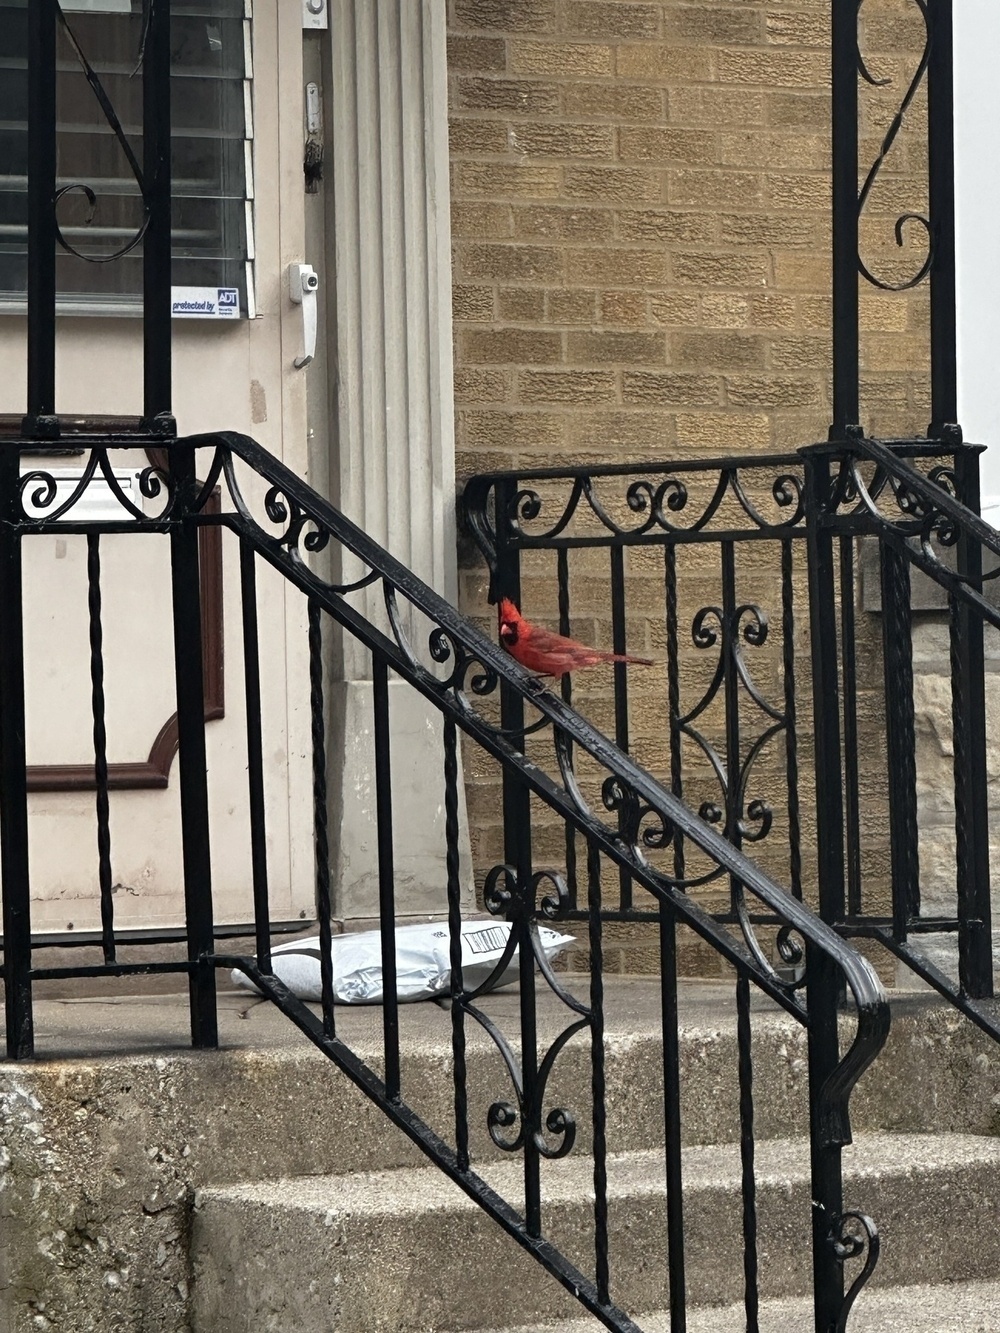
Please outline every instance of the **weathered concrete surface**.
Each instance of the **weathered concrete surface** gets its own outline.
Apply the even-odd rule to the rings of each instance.
[[[194,1053],[187,1049],[187,997],[41,1002],[36,1011],[40,1058],[34,1065],[0,1066],[0,1331],[7,1333],[57,1327],[71,1333],[178,1333],[187,1328],[191,1199],[196,1188],[270,1179],[413,1166],[422,1160],[410,1142],[271,1007],[242,993],[223,997],[220,1008],[222,1051]],[[997,1132],[1000,1066],[993,1044],[927,994],[899,997],[889,1051],[864,1078],[853,1101],[855,1128],[990,1134]],[[607,988],[608,1134],[611,1151],[654,1148],[663,1142],[658,986],[644,981],[612,981]],[[693,983],[682,986],[682,1101],[686,1144],[731,1143],[738,1133],[734,1011],[731,988]],[[754,1007],[757,1128],[762,1139],[797,1133],[805,1122],[805,1039],[799,1026],[764,1000]],[[432,1004],[402,1010],[403,1085],[406,1098],[445,1138],[453,1134],[450,1015]],[[508,1094],[509,1078],[486,1036],[470,1024],[469,1059],[473,1146],[480,1160],[497,1157],[483,1130],[488,1102]],[[580,1133],[574,1156],[589,1151],[589,1049],[579,1037],[560,1056],[552,1082],[553,1103],[577,1108]],[[381,1010],[338,1010],[338,1029],[350,1045],[379,1068]],[[516,1044],[518,995],[512,991],[491,997],[486,1006]],[[540,995],[540,1036],[548,1043],[565,1025],[567,1010]],[[585,997],[586,980],[577,976],[567,982]]]
[[[849,1317],[851,1333],[995,1333],[1000,1327],[1000,1282],[975,1282],[933,1287],[925,1285],[865,1291]],[[802,1333],[811,1327],[812,1311],[809,1299],[763,1301],[760,1312],[760,1325],[770,1333]],[[691,1310],[688,1316],[688,1333],[746,1333],[746,1315],[743,1304]],[[595,1319],[588,1318],[492,1331],[492,1333],[603,1333],[604,1326]],[[670,1333],[670,1315],[662,1311],[640,1316],[637,1321],[645,1333]]]
[[[568,1296],[452,1183],[431,1168],[211,1188],[199,1193],[193,1224],[195,1333],[241,1333],[249,1327],[292,1333],[425,1333],[433,1329],[471,1329],[488,1322],[567,1317],[573,1308]],[[1000,1140],[962,1136],[865,1135],[845,1155],[845,1196],[879,1221],[884,1248],[875,1281],[898,1284],[917,1271],[930,1281],[992,1279],[1000,1262],[997,1194],[1000,1189]],[[686,1288],[692,1304],[736,1302],[743,1290],[739,1146],[731,1144],[695,1146],[684,1151]],[[628,1310],[663,1308],[668,1298],[662,1244],[666,1221],[662,1152],[647,1150],[608,1158],[608,1184],[611,1268],[617,1300]],[[767,1297],[807,1295],[811,1282],[809,1150],[806,1139],[758,1141],[756,1159],[761,1295]],[[586,1273],[593,1264],[593,1162],[573,1155],[542,1168],[544,1234]],[[520,1160],[485,1165],[482,1175],[501,1196],[516,1203],[524,1186]]]

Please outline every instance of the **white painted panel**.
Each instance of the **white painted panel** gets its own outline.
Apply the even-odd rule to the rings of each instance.
[[[276,0],[259,0],[254,17],[258,63],[253,154],[262,190],[255,217],[259,302],[254,320],[175,321],[173,331],[174,404],[181,433],[234,430],[250,434],[302,476],[306,473],[305,377],[292,369],[299,314],[281,287],[287,263],[303,254],[302,156],[302,33],[298,8]],[[268,862],[273,917],[289,918],[313,914],[309,689],[304,597],[263,566],[258,575]],[[113,763],[144,761],[159,730],[175,709],[168,539],[158,534],[129,533],[101,538],[109,761]],[[34,765],[93,764],[85,537],[55,534],[31,537],[24,543],[29,762]],[[237,543],[223,534],[223,568],[226,716],[206,728],[216,922],[248,921],[252,915],[245,712]],[[167,789],[111,792],[112,863],[117,921],[123,928],[170,925],[184,919],[177,766],[175,758]],[[96,929],[99,919],[94,793],[33,792],[28,801],[34,930]],[[142,402],[142,326],[134,319],[84,316],[58,320],[57,409],[68,414],[140,414]],[[22,414],[25,407],[25,319],[0,311],[0,412]],[[81,467],[77,461],[40,456],[24,465],[57,474],[61,500]],[[148,461],[142,453],[122,453],[113,459],[129,486]],[[91,499],[104,513],[109,487],[95,480]]]
[[[968,440],[989,445],[982,464],[982,489],[985,508],[991,496],[1000,504],[1000,245],[1000,79],[997,72],[1000,55],[1000,4],[995,0],[956,0],[954,7],[955,43],[955,113],[957,178],[959,418]]]

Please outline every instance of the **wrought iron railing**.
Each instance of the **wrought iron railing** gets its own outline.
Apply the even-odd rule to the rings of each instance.
[[[803,459],[795,454],[686,462],[533,469],[472,477],[462,493],[464,517],[489,567],[492,599],[524,600],[526,615],[549,613],[564,635],[580,620],[618,653],[653,651],[666,663],[638,680],[623,664],[614,668],[611,700],[564,676],[561,697],[598,716],[621,748],[641,756],[669,788],[735,845],[745,848],[802,899],[803,863],[802,804],[812,805],[811,773],[802,800],[799,749],[800,691],[809,710],[808,642],[795,608],[807,598]],[[690,864],[681,841],[675,848],[675,870],[721,920],[734,920],[740,903],[717,866]],[[623,874],[617,907],[624,919],[638,920],[649,913]],[[577,854],[571,841],[565,850],[572,891]]]
[[[638,730],[652,737],[663,782],[728,839],[783,878],[844,936],[873,938],[995,1035],[993,966],[984,627],[1000,628],[1000,614],[988,591],[998,576],[1000,536],[978,516],[978,446],[932,439],[881,442],[860,437],[783,456],[509,472],[473,477],[464,491],[464,514],[489,567],[494,597],[556,593],[548,612],[564,633],[603,605],[616,652],[666,645],[665,675],[634,699],[625,666],[616,667],[611,711],[618,745],[628,751]],[[914,704],[924,681],[945,681],[925,708],[923,722],[953,746],[953,763],[929,771],[927,755],[919,763]],[[720,922],[733,920],[739,904],[711,891],[721,874],[710,868],[687,876],[686,886]],[[929,659],[914,677],[913,618],[945,664]],[[625,919],[640,920],[647,911],[623,875],[617,910]],[[938,610],[911,596],[910,570],[939,591]],[[603,702],[563,678],[562,695],[586,710]],[[942,825],[942,810],[954,836],[938,836],[921,876],[921,849]],[[816,830],[803,834],[802,812],[816,810]],[[578,856],[569,842],[565,859],[571,873]],[[686,867],[682,844],[675,851],[678,874]]]
[[[0,450],[3,517],[0,534],[8,555],[41,533],[86,536],[96,784],[95,824],[103,961],[75,966],[40,966],[31,948],[29,867],[25,847],[4,838],[5,982],[10,1056],[25,1059],[32,1051],[32,985],[41,978],[173,971],[189,977],[193,1042],[214,1045],[216,970],[238,967],[437,1164],[611,1329],[636,1327],[614,1300],[615,1283],[608,1259],[608,1135],[604,1085],[602,942],[608,873],[627,876],[656,919],[662,968],[669,1289],[677,1327],[685,1309],[676,931],[687,925],[735,969],[739,1020],[739,1076],[748,1311],[757,1307],[751,987],[757,987],[807,1028],[809,1046],[809,1124],[788,1126],[811,1143],[813,1229],[817,1330],[842,1326],[856,1290],[844,1295],[844,1261],[862,1251],[872,1261],[873,1225],[844,1208],[839,1158],[850,1137],[848,1102],[857,1079],[879,1051],[889,1027],[885,997],[871,966],[808,909],[612,743],[257,444],[239,435],[215,435],[171,443],[165,468],[151,465],[142,475],[140,506],[116,482],[110,446],[88,441],[80,482],[62,499],[43,467],[19,478],[17,442]],[[187,959],[122,962],[117,954],[104,722],[101,549],[112,540],[165,542],[172,561]],[[423,697],[440,729],[442,803],[445,813],[441,907],[450,929],[455,1123],[448,1133],[425,1122],[409,1103],[403,1076],[394,968],[397,913],[394,855],[407,831],[394,826],[389,676]],[[307,601],[306,656],[313,741],[313,823],[323,991],[318,1013],[293,997],[272,973],[269,905],[260,672],[267,659],[258,640],[256,572],[263,561]],[[380,923],[384,982],[382,1075],[338,1034],[331,978],[331,912],[326,790],[324,660],[334,628],[367,653],[372,678]],[[246,756],[255,956],[229,955],[214,942],[211,846],[199,614],[198,531],[215,527],[238,546],[247,710]],[[520,976],[520,1031],[514,1041],[491,1019],[484,987],[463,985],[459,933],[464,908],[460,864],[460,734],[468,750],[491,761],[523,823],[510,829],[505,857],[484,876],[484,906],[513,925],[497,975],[514,962]],[[561,1253],[546,1232],[541,1189],[544,1163],[572,1151],[579,1109],[548,1106],[547,1085],[564,1044],[578,1033],[590,1036],[592,1072],[591,1135],[594,1166],[593,1267],[588,1274]],[[493,1145],[524,1157],[524,1198],[501,1199],[475,1169],[470,1143],[464,1026],[471,1017],[494,1037],[508,1067],[511,1091],[491,1091],[488,1125]],[[7,560],[0,606],[4,834],[28,825],[23,689],[18,684],[22,589]],[[573,916],[585,929],[592,962],[585,999],[544,962],[537,924]],[[531,849],[533,814],[541,806],[573,833],[583,853],[575,911],[565,871],[539,864]],[[736,913],[724,923],[700,907],[676,861],[681,846],[709,861],[729,882]],[[536,984],[548,988],[567,1006],[567,1026],[546,1051],[537,1046]],[[73,510],[95,478],[102,478],[123,508],[121,522],[77,520]],[[857,1030],[843,1052],[837,1030],[838,995],[847,988]],[[755,923],[761,916],[778,928],[775,958]],[[324,560],[343,573],[330,579],[319,571]],[[223,500],[212,512],[205,503],[218,487]]]
[[[1000,571],[1000,535],[979,516],[978,447],[929,441],[858,441],[808,450],[811,538],[815,568],[811,607],[814,678],[824,700],[822,720],[817,714],[817,797],[820,810],[820,890],[825,918],[837,922],[844,933],[874,937],[995,1037],[1000,1031],[992,1005],[994,970],[991,919],[991,864],[987,729],[987,658],[983,630],[1000,628],[1000,613],[989,594]],[[866,686],[880,701],[877,761],[883,768],[889,866],[878,895],[870,895],[873,832],[863,810],[859,756],[859,639],[853,554],[859,540],[870,549],[869,572],[878,593],[868,596],[881,622],[875,663],[868,661]],[[923,706],[924,721],[939,738],[930,751],[918,748],[916,701],[925,682],[941,686]],[[934,937],[953,940],[952,946],[928,955]],[[915,670],[914,636],[923,647]]]
[[[466,495],[480,540],[495,562],[495,592],[529,595],[530,561],[555,552],[557,616],[564,630],[587,605],[570,576],[570,560],[608,559],[611,646],[637,648],[628,599],[633,562],[660,561],[666,677],[652,676],[664,725],[642,766],[641,683],[615,667],[613,694],[550,692],[253,441],[234,434],[176,440],[170,393],[170,3],[142,0],[138,58],[144,90],[141,163],[95,75],[89,86],[137,181],[143,220],[127,246],[144,257],[144,414],[132,423],[69,423],[56,405],[56,246],[68,249],[57,211],[68,191],[93,201],[90,185],[57,180],[56,39],[69,28],[56,0],[28,2],[28,411],[0,443],[0,849],[8,1055],[23,1060],[33,1053],[33,985],[41,979],[174,972],[189,979],[193,1043],[216,1044],[216,971],[240,968],[448,1174],[611,1329],[635,1327],[616,1304],[609,1262],[602,949],[609,922],[644,917],[657,933],[662,987],[669,1285],[673,1328],[683,1328],[685,1301],[677,995],[677,927],[687,926],[736,972],[747,1326],[756,1327],[757,1274],[750,986],[765,992],[808,1030],[809,1126],[811,1155],[815,1330],[841,1330],[878,1253],[871,1222],[843,1206],[840,1159],[852,1086],[884,1042],[889,1017],[878,979],[843,934],[873,934],[989,1027],[989,887],[982,624],[998,625],[982,583],[981,553],[1000,554],[996,538],[976,518],[974,454],[961,451],[956,406],[950,3],[915,0],[928,39],[871,171],[858,194],[858,3],[833,5],[833,443],[791,458],[531,474],[503,476],[474,484]],[[116,916],[105,671],[103,550],[124,536],[169,546],[186,958],[157,954],[163,936],[146,935],[147,961],[124,961]],[[22,560],[23,544],[44,533],[86,539],[100,962],[45,967],[32,934]],[[396,896],[390,677],[423,699],[439,729],[443,827],[442,905],[450,931],[455,1125],[446,1134],[425,1122],[406,1099],[394,981]],[[339,1036],[331,982],[331,877],[326,789],[327,657],[332,633],[356,645],[372,675],[380,928],[385,989],[381,1075]],[[273,975],[261,673],[256,575],[263,561],[306,600],[303,680],[312,724],[313,834],[323,990],[318,1014],[294,998]],[[203,597],[206,530],[238,545],[254,956],[220,950],[212,890],[212,832],[206,768]],[[920,898],[912,667],[907,570],[924,571],[949,597],[958,905],[953,918],[929,921]],[[882,289],[931,280],[932,443],[886,447],[863,439],[859,387],[858,272]],[[506,817],[504,858],[482,869],[485,907],[513,923],[506,957],[520,972],[520,1054],[490,1016],[484,989],[463,985],[458,933],[462,915],[460,734],[470,754],[494,764]],[[881,573],[891,873],[870,901],[860,774],[855,546],[859,535],[877,540]],[[566,1041],[590,1034],[594,1179],[593,1264],[584,1273],[547,1236],[540,1183],[545,1161],[573,1151],[574,1116],[547,1103],[548,1080]],[[858,221],[925,74],[929,93],[929,209],[897,220],[926,230],[930,246],[915,275],[891,283],[859,254]],[[490,1031],[504,1056],[513,1091],[492,1093],[487,1127],[494,1147],[524,1157],[524,1198],[501,1199],[472,1167],[465,1046],[468,1018]],[[586,931],[591,967],[585,1001],[538,956],[538,920],[576,919]],[[58,444],[84,453],[79,483],[64,497],[44,467],[22,480],[21,454]],[[957,936],[961,960],[957,984],[917,954],[910,937],[930,926]],[[544,1053],[537,1042],[535,965],[569,1014],[566,1029]],[[717,561],[717,593],[684,610],[681,560],[701,548]],[[73,512],[89,486],[101,480],[123,509],[118,521],[88,522]],[[118,485],[111,457],[129,447],[151,452],[136,498]],[[955,500],[945,472],[919,476],[900,455],[955,452]],[[740,563],[769,562],[770,619],[759,587],[743,598]],[[811,672],[801,672],[804,587],[802,549],[808,550]],[[853,998],[857,1032],[841,1054],[837,1004],[845,989]],[[559,870],[538,858],[545,815],[559,832]],[[610,708],[615,744],[569,705]],[[816,766],[807,761],[806,682],[811,689]],[[844,1261],[864,1255],[863,1267],[845,1296]],[[714,657],[700,688],[688,679],[693,660]],[[801,828],[814,785],[815,845]],[[956,551],[954,572],[941,561],[940,547]],[[563,484],[554,519],[543,517]]]

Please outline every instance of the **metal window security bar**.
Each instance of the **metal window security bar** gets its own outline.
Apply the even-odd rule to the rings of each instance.
[[[140,67],[149,4],[143,0],[66,0],[56,26],[58,256],[59,313],[141,314],[143,207],[140,163],[132,148],[141,139],[142,113]],[[173,286],[236,289],[242,314],[254,314],[253,282],[252,60],[250,11],[243,0],[191,0],[171,5],[170,62],[176,108],[171,134]],[[27,46],[29,9],[26,0],[10,0],[0,7],[0,242],[0,310],[23,310],[27,284],[28,130]]]

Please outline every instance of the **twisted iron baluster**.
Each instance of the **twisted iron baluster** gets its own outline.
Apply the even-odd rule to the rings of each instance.
[[[95,759],[96,804],[102,946],[105,963],[114,963],[116,959],[112,889],[111,848],[109,820],[109,800],[103,646],[100,540],[99,533],[89,533],[87,538],[88,558],[88,596],[92,694],[93,732]]]
[[[316,884],[316,898],[320,943],[321,996],[324,1034],[331,1037],[335,1035],[332,964],[332,941],[326,762],[321,611],[318,601],[310,597],[308,604],[308,639],[310,666],[310,694],[313,771],[313,824]]]
[[[381,654],[373,653],[373,710],[375,765],[375,801],[379,895],[379,914],[383,991],[382,1010],[386,1093],[391,1100],[399,1100],[401,1085],[397,974],[396,968],[393,828],[392,811],[392,784],[388,679],[388,664]]]
[[[445,718],[443,735],[444,755],[446,864],[450,950],[450,980],[456,1144],[456,1155],[460,1169],[467,1170],[469,1166],[469,1147],[465,1017],[462,999],[464,986],[462,973],[461,898],[459,843],[457,734],[453,719]]]
[[[759,1306],[754,1124],[753,1071],[751,1040],[749,981],[743,973],[738,973],[736,986],[740,1134],[742,1181],[744,1260],[746,1333],[758,1333],[758,1312]]]
[[[593,1147],[595,1200],[594,1207],[595,1229],[596,1282],[600,1301],[609,1302],[609,1265],[606,1142],[606,1103],[603,994],[603,949],[601,907],[601,877],[600,854],[588,840],[587,850],[590,965],[590,990],[592,1062]]]

